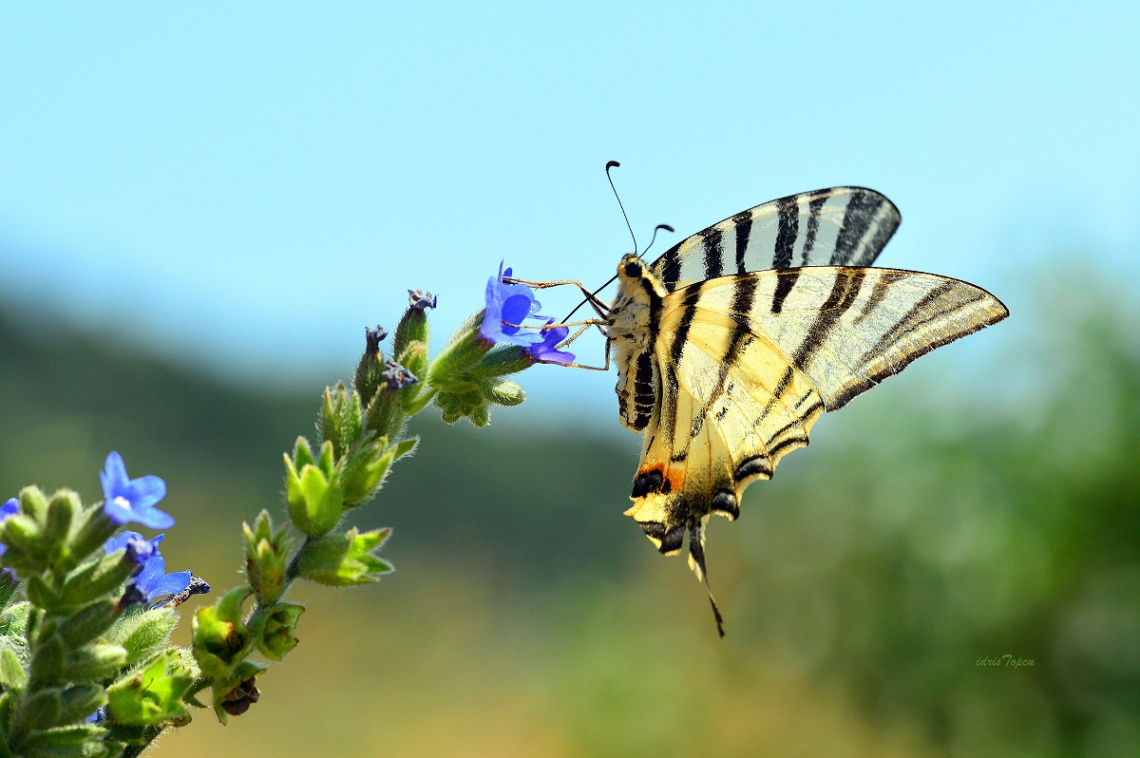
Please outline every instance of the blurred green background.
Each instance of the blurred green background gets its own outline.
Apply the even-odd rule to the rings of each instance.
[[[667,221],[685,235],[770,197],[843,183],[874,187],[898,203],[905,221],[879,263],[964,278],[994,292],[1011,308],[1010,320],[934,353],[815,428],[811,449],[787,457],[774,480],[749,488],[739,522],[712,521],[708,567],[729,635],[718,641],[703,591],[680,559],[659,557],[624,511],[641,441],[617,426],[612,376],[538,366],[519,377],[532,397],[521,408],[496,410],[491,428],[445,427],[429,409],[412,426],[424,441],[357,521],[396,528],[385,553],[398,570],[375,587],[341,591],[302,587],[301,646],[261,678],[262,701],[223,729],[207,714],[162,738],[155,755],[536,756],[1136,756],[1140,738],[1140,252],[1140,96],[1139,4],[1118,2],[997,4],[980,0],[949,5],[701,3],[478,4],[244,3],[240,7],[0,6],[0,497],[30,483],[100,497],[97,474],[109,449],[122,452],[132,477],[153,472],[168,481],[166,507],[179,521],[162,546],[172,569],[192,568],[221,591],[239,580],[242,521],[282,507],[282,452],[313,429],[321,389],[354,370],[367,324],[394,325],[413,286],[440,293],[433,346],[481,304],[483,285],[504,258],[521,276],[603,283],[630,242],[600,169],[611,157],[636,232]],[[548,311],[560,317],[574,301],[551,292]],[[580,354],[593,363],[601,344],[582,339]]]

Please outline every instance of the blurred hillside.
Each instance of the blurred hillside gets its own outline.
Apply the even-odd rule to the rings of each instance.
[[[447,427],[429,417],[413,430],[425,438],[416,457],[398,466],[380,498],[357,517],[362,525],[396,527],[388,552],[398,571],[375,587],[336,592],[303,588],[302,645],[262,678],[262,702],[223,730],[207,714],[163,739],[155,755],[201,755],[216,747],[246,755],[660,756],[697,752],[710,756],[1131,756],[1140,744],[1140,351],[1135,307],[1096,283],[1065,277],[1067,290],[1083,292],[1079,303],[1042,287],[1040,313],[1021,313],[983,336],[1006,341],[1006,352],[979,369],[985,381],[961,386],[912,369],[818,426],[811,450],[791,455],[772,482],[752,486],[737,525],[716,519],[710,529],[710,576],[727,621],[728,638],[717,640],[702,590],[679,559],[661,559],[622,512],[637,456],[637,439],[591,437],[562,419],[535,421],[522,410],[498,409],[491,428]],[[321,386],[299,397],[229,387],[130,350],[128,336],[88,335],[0,313],[0,492],[28,484],[75,487],[89,500],[99,497],[97,473],[108,450],[120,450],[132,476],[157,473],[169,483],[165,507],[179,519],[163,547],[172,568],[192,567],[221,591],[240,563],[239,525],[262,508],[280,509],[281,454],[299,433],[311,435]],[[1012,384],[1024,390],[1016,400],[998,390]]]

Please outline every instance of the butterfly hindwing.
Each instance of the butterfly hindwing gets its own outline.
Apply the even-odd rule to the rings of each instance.
[[[996,298],[975,286],[941,276],[889,269],[825,266],[760,272],[716,278],[667,294],[662,302],[653,354],[661,384],[658,402],[647,425],[641,464],[634,482],[632,516],[663,553],[678,552],[686,532],[690,538],[690,564],[701,578],[704,574],[703,525],[713,511],[735,518],[745,486],[756,478],[769,478],[782,455],[807,443],[811,426],[825,410],[835,409],[930,350],[1004,318],[1008,313]]]
[[[652,264],[651,269],[671,292],[692,283],[722,276],[763,270],[822,265],[869,266],[899,226],[901,215],[891,201],[874,190],[855,187],[837,187],[793,195],[768,202],[737,214],[685,239],[668,250]]]

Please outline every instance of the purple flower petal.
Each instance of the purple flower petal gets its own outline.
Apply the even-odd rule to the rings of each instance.
[[[528,347],[527,351],[534,360],[564,364],[572,363],[575,359],[575,355],[571,353],[557,350],[557,345],[569,335],[569,328],[560,326],[542,331],[543,338],[542,342]],[[548,325],[554,323],[552,318],[547,323]]]
[[[0,522],[2,522],[19,511],[19,506],[17,498],[11,498],[0,507]],[[7,547],[0,542],[0,555],[3,555]]]
[[[486,304],[483,323],[480,327],[480,332],[483,338],[493,342],[510,344],[525,347],[541,342],[543,337],[529,330],[521,330],[517,327],[528,317],[536,317],[541,307],[530,288],[522,284],[507,284],[502,281],[504,276],[509,277],[512,270],[508,267],[505,271],[501,262],[498,275],[489,279],[486,291]],[[504,327],[504,322],[515,325]]]
[[[149,602],[153,602],[162,596],[178,594],[184,591],[190,586],[192,574],[189,570],[165,575],[156,578],[143,587],[139,586],[145,593]]]
[[[166,483],[157,476],[149,475],[133,480],[129,479],[121,456],[113,450],[107,457],[104,470],[100,475],[105,497],[104,513],[117,524],[136,522],[157,529],[167,529],[175,524],[174,518],[154,507],[166,494]]]

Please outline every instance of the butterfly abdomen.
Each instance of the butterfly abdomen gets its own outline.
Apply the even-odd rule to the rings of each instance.
[[[635,256],[626,256],[619,266],[619,289],[611,309],[613,316],[606,331],[618,370],[618,379],[615,389],[619,402],[619,416],[623,426],[640,433],[648,426],[658,403],[659,381],[657,365],[653,355],[653,347],[656,337],[653,325],[658,322],[664,290],[658,279]]]

